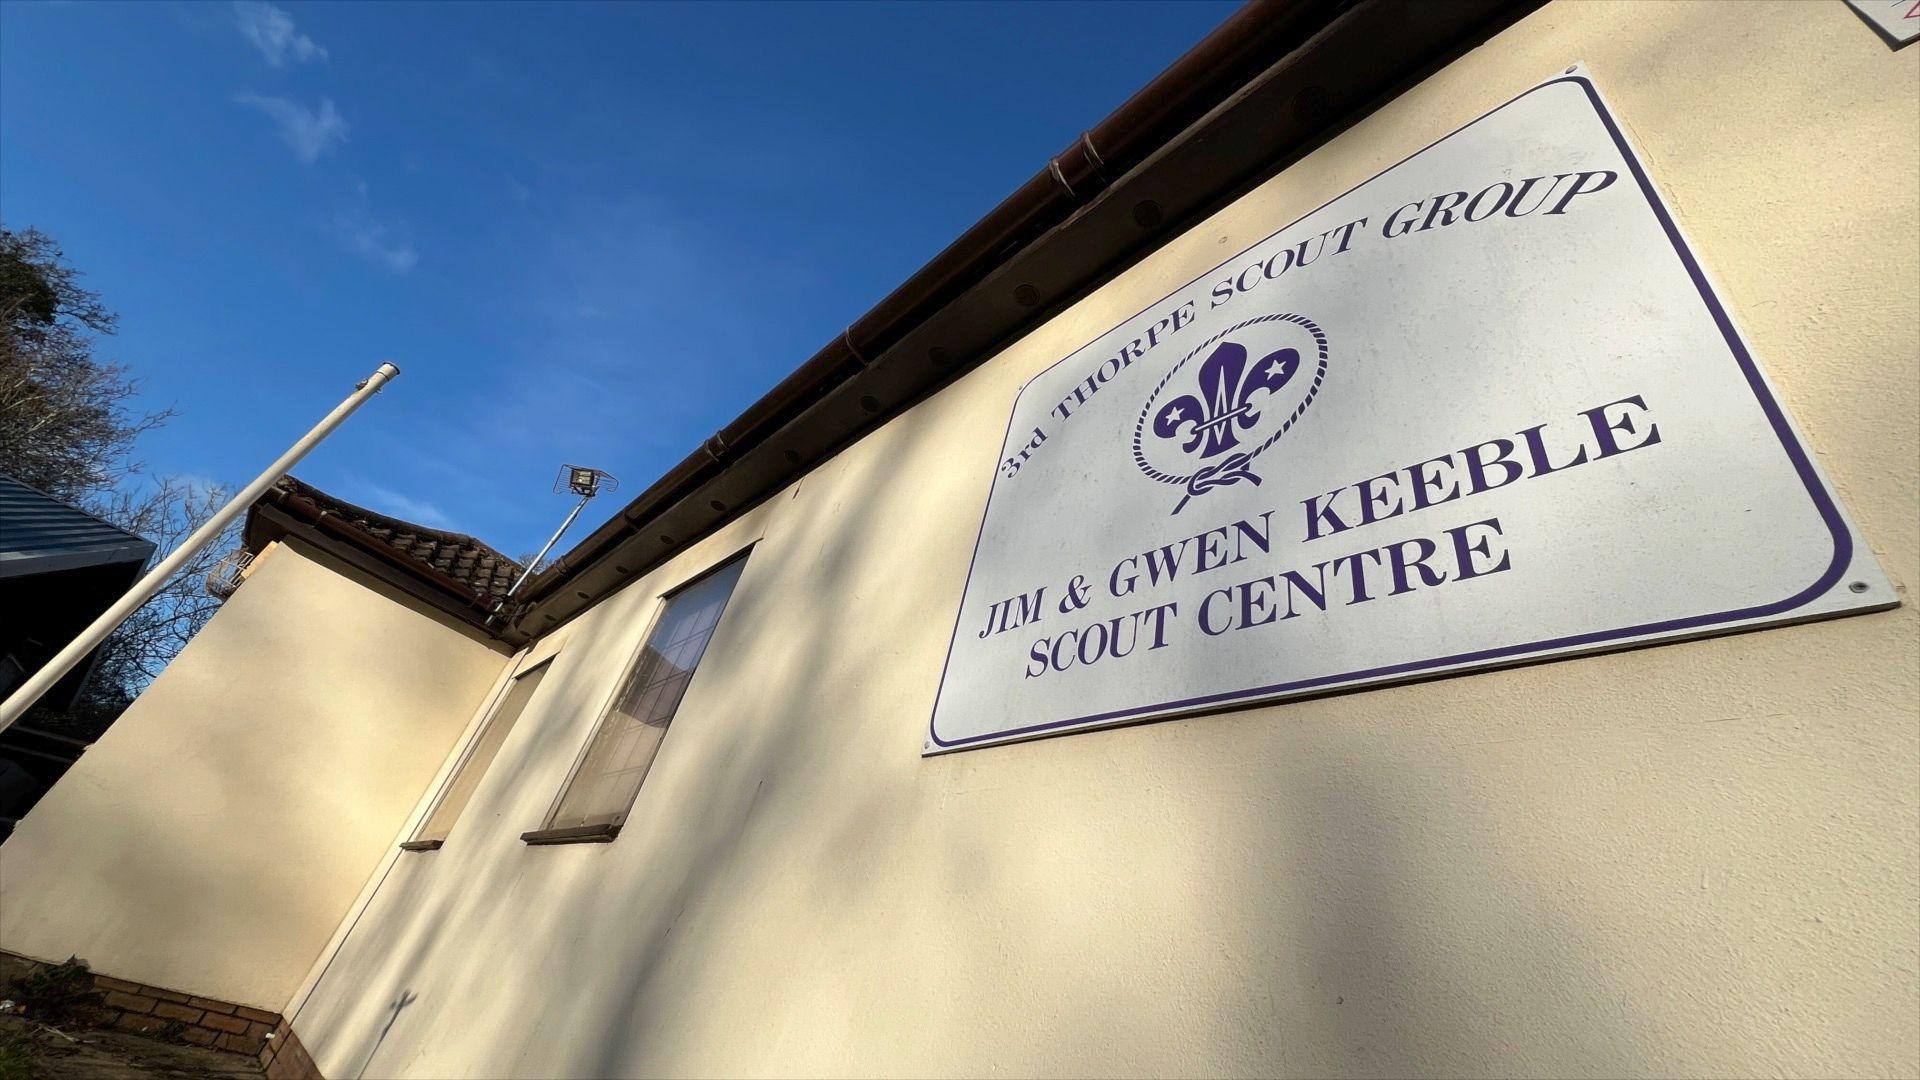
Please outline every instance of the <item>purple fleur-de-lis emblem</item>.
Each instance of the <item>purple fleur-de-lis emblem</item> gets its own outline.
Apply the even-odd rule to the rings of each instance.
[[[1262,485],[1253,463],[1298,422],[1318,393],[1329,367],[1328,336],[1309,318],[1289,312],[1276,312],[1251,318],[1206,341],[1176,362],[1155,386],[1135,416],[1131,449],[1136,466],[1152,481],[1183,486],[1184,492],[1172,511],[1176,515],[1194,499],[1218,489]]]
[[[1154,416],[1153,431],[1164,439],[1184,439],[1181,450],[1208,459],[1233,450],[1240,444],[1240,431],[1251,430],[1258,422],[1267,397],[1284,386],[1300,370],[1300,352],[1290,347],[1269,353],[1247,370],[1247,349],[1239,344],[1223,341],[1201,365],[1198,373],[1199,395],[1185,394],[1170,400]]]

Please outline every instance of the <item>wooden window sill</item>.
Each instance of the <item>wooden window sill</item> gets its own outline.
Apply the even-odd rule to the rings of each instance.
[[[606,843],[616,839],[620,827],[615,824],[597,824],[593,825],[536,830],[523,833],[521,839],[529,845],[548,845],[578,843]]]

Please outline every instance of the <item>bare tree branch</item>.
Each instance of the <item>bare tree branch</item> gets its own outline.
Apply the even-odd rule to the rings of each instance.
[[[135,407],[140,389],[126,367],[94,357],[97,340],[114,332],[116,321],[96,294],[84,289],[54,240],[35,230],[12,231],[0,226],[0,471],[156,543],[163,554],[173,549],[225,503],[228,492],[174,478],[145,478],[133,454],[138,437],[168,421],[173,410],[143,411]],[[40,711],[34,722],[91,739],[113,719],[217,611],[220,602],[204,593],[205,576],[238,539],[237,527],[197,554],[104,644],[92,679],[70,715]]]

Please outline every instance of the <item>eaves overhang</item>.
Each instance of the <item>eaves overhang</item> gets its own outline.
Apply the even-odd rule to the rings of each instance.
[[[144,566],[156,549],[153,543],[70,504],[57,499],[11,477],[0,475],[0,579],[123,564],[131,575]]]
[[[520,573],[520,566],[472,537],[419,526],[347,503],[288,476],[270,488],[250,507],[242,532],[243,547],[256,554],[274,541],[291,539],[317,549],[471,628],[503,641],[507,640],[490,621],[509,582]],[[457,549],[441,560],[452,572],[419,553],[424,549],[438,553],[443,548]]]

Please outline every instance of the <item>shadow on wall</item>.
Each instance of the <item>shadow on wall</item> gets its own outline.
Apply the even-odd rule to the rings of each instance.
[[[893,425],[808,479],[798,498],[779,508],[695,681],[701,695],[678,721],[617,843],[531,850],[517,841],[579,749],[582,728],[542,719],[602,701],[630,634],[569,644],[596,653],[549,676],[546,703],[516,730],[443,850],[401,859],[298,1019],[303,1038],[366,1076],[454,1073],[607,1077],[659,1072],[1359,1075],[1540,1071],[1623,1076],[1662,1070],[1661,1041],[1610,984],[1578,922],[1578,896],[1543,894],[1502,857],[1501,821],[1480,809],[1497,774],[1462,775],[1379,733],[1412,698],[1395,691],[1346,698],[1344,709],[1256,710],[921,760],[919,751],[987,473],[948,467],[955,404],[933,400],[922,423]],[[1499,704],[1491,682],[1425,691]],[[944,582],[938,596],[899,587],[899,582]],[[1222,743],[1250,751],[1222,769]]]
[[[388,1018],[367,1054],[359,1070],[355,1075],[360,1078],[364,1078],[373,1058],[399,1018],[402,1011],[419,999],[410,991],[403,990],[388,1007]]]
[[[943,469],[939,422],[896,423],[809,478],[796,499],[777,509],[757,558],[767,559],[771,588],[740,591],[699,677],[735,689],[708,711],[704,738],[684,743],[679,772],[699,777],[644,835],[651,847],[665,834],[692,834],[676,844],[673,878],[642,913],[619,902],[629,883],[602,878],[592,883],[606,898],[593,909],[640,919],[610,981],[588,1001],[551,1002],[541,1022],[565,1024],[575,1036],[564,1059],[519,1057],[516,1071],[620,1077],[699,1057],[700,1040],[714,1040],[733,1018],[706,1017],[690,1030],[686,1003],[706,992],[759,999],[763,1027],[733,1033],[728,1059],[742,1071],[781,1070],[783,1031],[795,1023],[819,1022],[830,1030],[845,1020],[829,1015],[803,1019],[782,1005],[783,987],[794,987],[793,1001],[821,1001],[810,985],[831,974],[810,961],[822,939],[858,937],[845,923],[863,919],[871,904],[832,902],[779,906],[770,895],[806,891],[815,879],[860,880],[864,890],[885,890],[884,875],[910,833],[889,815],[915,787],[920,734],[932,705],[930,684],[917,700],[878,700],[871,669],[894,661],[888,653],[943,654],[960,580],[944,603],[899,587],[900,582],[939,581],[966,560],[938,556],[882,523],[929,520],[924,504],[949,500],[974,506],[979,473]],[[739,933],[767,937],[767,918],[783,919],[776,935],[793,939],[792,969],[745,972],[731,943]],[[808,612],[806,632],[794,632],[794,611]],[[617,925],[583,937],[619,940]],[[703,956],[700,942],[722,945],[723,956]]]
[[[1317,1076],[1514,1075],[1646,1076],[1671,1074],[1677,1061],[1603,967],[1605,955],[1578,921],[1580,902],[1571,874],[1558,896],[1539,891],[1538,868],[1523,865],[1534,838],[1512,844],[1499,819],[1481,808],[1497,800],[1497,777],[1452,775],[1406,751],[1384,750],[1379,739],[1347,725],[1285,778],[1296,789],[1273,824],[1254,886],[1240,891],[1248,903],[1239,925],[1254,929],[1278,907],[1290,913],[1263,970],[1253,969],[1247,991],[1272,997],[1277,1051],[1292,1073]],[[1412,722],[1388,712],[1396,694],[1381,696],[1381,723]],[[1593,829],[1613,830],[1615,823],[1592,821]]]
[[[358,1061],[363,1075],[399,1075],[454,1051],[433,1041],[456,1038],[468,1046],[460,1060],[515,1074],[617,1076],[639,1070],[679,1045],[686,1032],[663,1016],[716,973],[682,942],[681,919],[726,920],[785,863],[854,858],[877,845],[857,834],[885,824],[860,806],[806,801],[808,814],[827,808],[846,822],[842,831],[811,820],[807,835],[834,835],[839,851],[795,852],[755,833],[759,810],[781,798],[784,783],[855,734],[824,720],[860,717],[887,730],[896,781],[911,786],[928,700],[877,706],[859,678],[875,641],[933,635],[943,652],[948,628],[925,616],[930,605],[903,592],[861,596],[861,586],[890,579],[873,571],[916,550],[869,528],[874,521],[899,520],[894,500],[971,497],[974,477],[944,493],[929,487],[952,472],[928,466],[938,449],[925,444],[938,425],[895,424],[885,452],[846,455],[810,476],[802,487],[824,488],[778,508],[694,682],[704,704],[698,713],[682,710],[616,847],[657,852],[640,877],[609,872],[611,848],[595,845],[534,849],[489,833],[518,833],[532,821],[461,821],[445,847],[425,858],[401,858],[297,1018],[302,1037],[329,1061]],[[541,789],[563,774],[578,750],[579,731],[529,715],[468,805],[468,817],[499,805],[500,793]],[[555,702],[596,709],[625,656],[581,658],[546,679],[544,717]],[[632,644],[611,632],[568,646],[608,654]],[[924,580],[955,565],[949,554],[944,566],[902,567],[891,580]],[[752,588],[757,575],[777,560],[774,588]],[[663,803],[669,772],[699,780],[672,785],[678,801]],[[806,633],[793,632],[795,607],[812,614]],[[370,969],[380,984],[355,983]]]

